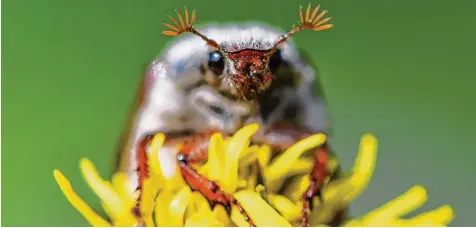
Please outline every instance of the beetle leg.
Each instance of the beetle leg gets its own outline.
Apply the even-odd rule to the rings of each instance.
[[[231,214],[231,207],[235,206],[244,217],[251,227],[255,227],[256,226],[239,202],[230,194],[225,193],[215,182],[209,180],[204,176],[198,173],[191,165],[196,162],[202,161],[207,159],[208,145],[211,134],[207,133],[198,134],[187,140],[183,140],[177,157],[182,175],[185,181],[190,187],[192,190],[200,192],[209,202],[212,207],[218,204],[223,205],[229,214]]]
[[[310,184],[301,199],[303,204],[301,212],[301,225],[305,227],[309,226],[309,213],[313,207],[313,198],[317,196],[322,201],[321,192],[324,182],[328,175],[327,166],[328,150],[327,143],[323,144],[314,150],[314,165],[309,175],[310,180]],[[270,145],[274,150],[283,151],[285,150],[300,140],[304,138],[312,135],[312,132],[306,129],[297,127],[289,124],[278,124],[280,125],[275,125],[255,135],[254,139],[256,141]]]
[[[302,197],[302,202],[303,204],[301,212],[301,226],[305,227],[309,226],[309,213],[313,207],[313,198],[317,196],[319,200],[322,200],[322,196],[321,193],[324,182],[327,176],[329,175],[326,167],[328,158],[328,152],[327,145],[323,144],[315,150],[314,159],[314,166],[309,176],[310,180],[310,184],[308,188],[305,192]]]
[[[231,214],[231,205],[235,206],[244,217],[251,227],[255,227],[256,226],[249,216],[238,201],[231,195],[226,193],[214,182],[209,180],[204,176],[197,173],[189,164],[187,158],[183,153],[179,153],[178,158],[181,171],[182,175],[184,179],[193,190],[199,192],[206,197],[212,207],[218,204],[224,206],[228,213]]]
[[[142,214],[140,208],[142,197],[142,192],[144,181],[150,176],[148,162],[147,148],[155,135],[148,134],[140,141],[138,147],[137,156],[138,166],[136,171],[138,172],[138,185],[136,189],[138,193],[138,197],[134,206],[132,210],[133,215],[138,219],[138,226],[145,226],[144,222],[142,219]]]

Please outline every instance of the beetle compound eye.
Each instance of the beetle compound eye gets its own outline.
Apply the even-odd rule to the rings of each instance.
[[[210,53],[209,54],[208,61],[208,65],[211,71],[217,75],[221,75],[224,69],[224,59],[220,52],[212,52]]]
[[[281,50],[278,49],[275,53],[271,56],[269,64],[270,71],[273,73],[276,73],[279,68],[282,64],[283,61],[282,56]]]

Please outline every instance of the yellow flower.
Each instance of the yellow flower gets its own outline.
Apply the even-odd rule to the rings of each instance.
[[[321,134],[316,134],[302,140],[274,158],[268,145],[258,146],[249,144],[250,138],[258,129],[258,125],[252,124],[242,128],[231,137],[224,140],[220,134],[216,134],[211,137],[208,161],[199,167],[198,172],[214,181],[226,192],[233,195],[240,203],[257,226],[300,226],[299,221],[301,206],[300,197],[309,185],[308,173],[312,167],[312,161],[303,153],[324,143],[327,138]],[[110,181],[103,180],[89,160],[81,158],[80,167],[83,175],[91,189],[99,196],[104,209],[108,216],[108,220],[101,217],[95,212],[76,194],[67,178],[59,170],[54,170],[54,177],[68,200],[85,218],[92,226],[133,226],[141,223],[147,226],[249,226],[239,211],[233,206],[230,217],[222,205],[212,208],[204,196],[197,192],[193,192],[185,183],[179,171],[174,177],[167,179],[161,172],[158,153],[165,139],[164,134],[157,134],[152,142],[149,162],[151,174],[144,184],[140,209],[142,216],[139,221],[131,212],[138,194],[130,194],[128,178],[125,173],[116,173]],[[373,135],[364,135],[361,140],[361,144],[355,164],[350,174],[341,176],[334,180],[328,180],[322,191],[322,201],[315,200],[313,210],[310,215],[311,226],[325,226],[341,210],[347,207],[367,186],[374,171],[377,148],[377,142]],[[345,221],[343,226],[446,226],[453,220],[453,212],[452,207],[445,205],[407,220],[401,217],[422,205],[427,199],[426,190],[420,186],[415,186],[400,196],[363,216]],[[328,167],[331,172],[335,171],[338,165],[336,158],[331,156]],[[258,178],[261,174],[265,184],[259,184]]]

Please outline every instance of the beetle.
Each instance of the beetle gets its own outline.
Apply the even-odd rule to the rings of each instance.
[[[162,32],[168,36],[179,36],[147,69],[139,88],[133,114],[122,136],[119,147],[118,170],[125,172],[129,175],[131,188],[139,190],[139,200],[133,212],[139,217],[140,191],[143,181],[148,177],[147,156],[147,147],[154,133],[163,132],[166,136],[166,140],[159,154],[162,172],[168,177],[172,176],[176,170],[180,170],[184,179],[191,188],[202,193],[209,201],[211,205],[222,204],[229,212],[232,206],[236,206],[251,226],[256,226],[237,200],[223,192],[218,185],[198,174],[189,164],[207,159],[208,140],[215,131],[227,136],[246,124],[259,123],[260,129],[252,138],[252,143],[259,144],[266,143],[276,150],[284,150],[303,138],[315,133],[329,133],[330,127],[326,102],[322,88],[318,88],[318,94],[314,93],[315,84],[319,84],[316,69],[293,44],[289,38],[302,30],[324,31],[334,27],[328,23],[330,17],[324,17],[327,11],[319,11],[319,5],[312,10],[311,3],[304,13],[302,6],[299,10],[300,23],[286,33],[265,24],[255,23],[211,25],[199,30],[195,29],[196,14],[195,10],[190,14],[186,7],[183,15],[176,10],[177,18],[169,16],[171,23],[164,23],[168,30]],[[308,214],[312,207],[312,199],[319,196],[325,178],[330,175],[326,168],[327,155],[331,152],[326,142],[314,151],[315,164],[310,174],[311,184],[302,197],[303,206],[301,224],[308,227]],[[178,150],[176,144],[184,145]]]

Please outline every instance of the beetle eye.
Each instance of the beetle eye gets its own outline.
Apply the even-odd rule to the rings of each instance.
[[[216,52],[213,52],[209,53],[208,61],[208,65],[210,70],[217,75],[221,75],[224,69],[224,60],[222,55],[221,54],[221,53],[214,51]]]
[[[270,71],[275,74],[281,65],[283,61],[282,56],[281,50],[278,49],[275,53],[271,56],[269,64]]]

